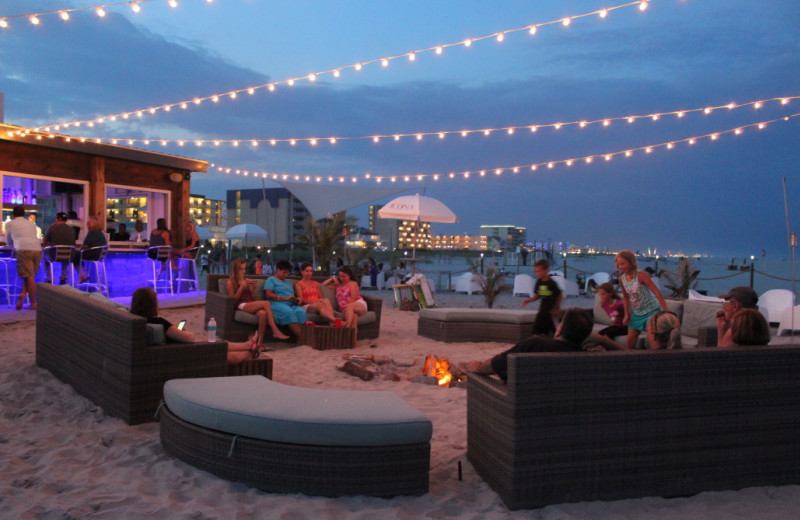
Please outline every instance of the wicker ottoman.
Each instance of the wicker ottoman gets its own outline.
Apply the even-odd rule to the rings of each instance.
[[[232,377],[170,380],[164,386],[165,405],[160,412],[160,439],[166,452],[192,465],[226,479],[243,482],[268,492],[329,496],[364,495],[384,497],[425,494],[428,490],[432,426],[431,421],[393,392],[377,391],[350,391],[294,387],[280,384],[259,376]]]
[[[434,309],[420,309],[418,321],[418,335],[445,342],[495,342],[516,343],[531,336],[537,313],[533,311],[493,309],[433,308]]]
[[[347,327],[321,326],[319,325],[312,326],[302,325],[299,345],[308,345],[317,350],[338,349],[348,349],[353,348],[355,337],[355,329]]]
[[[273,365],[273,360],[270,358],[265,356],[257,359],[250,359],[234,365],[227,365],[227,376],[258,375],[271,379],[272,379]]]

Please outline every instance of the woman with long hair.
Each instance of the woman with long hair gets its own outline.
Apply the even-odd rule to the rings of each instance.
[[[290,338],[277,327],[272,311],[271,304],[265,300],[255,300],[255,290],[258,280],[245,278],[246,264],[242,258],[236,258],[231,262],[230,273],[226,286],[227,294],[234,298],[236,308],[244,312],[255,315],[259,321],[257,336],[257,347],[262,350],[273,350],[263,344],[267,324],[269,326],[274,338],[281,340]]]
[[[149,287],[137,288],[132,297],[130,312],[143,317],[147,319],[147,323],[161,325],[163,326],[167,343],[192,343],[196,341],[195,335],[191,331],[181,330],[170,322],[159,315],[158,299],[155,291]],[[247,342],[228,342],[227,359],[228,364],[237,364],[245,360],[258,357],[259,353],[254,336]]]
[[[323,318],[333,323],[335,319],[333,306],[330,300],[324,298],[318,282],[312,280],[313,268],[312,264],[308,262],[304,262],[300,269],[302,278],[295,285],[295,293],[298,299],[298,305],[302,306],[307,312],[312,311],[317,313]]]
[[[367,312],[367,305],[365,300],[361,297],[358,283],[354,282],[355,276],[352,270],[349,266],[343,266],[338,273],[338,277],[333,277],[324,281],[323,285],[331,287],[332,285],[335,290],[337,302],[341,311],[344,315],[345,321],[344,326],[353,328],[355,331],[355,338],[357,338],[357,325],[358,317]]]

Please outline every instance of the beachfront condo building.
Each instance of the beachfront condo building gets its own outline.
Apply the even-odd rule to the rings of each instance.
[[[296,242],[298,237],[304,235],[304,220],[310,213],[306,206],[286,188],[270,188],[266,189],[227,190],[227,218],[229,227],[245,223],[255,224],[267,231],[270,244],[285,244]]]
[[[480,228],[480,235],[487,237],[487,248],[496,251],[516,251],[518,247],[525,245],[527,231],[525,227],[514,226],[510,225],[482,225]]]

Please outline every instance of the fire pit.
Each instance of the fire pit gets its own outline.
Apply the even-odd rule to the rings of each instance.
[[[347,361],[339,369],[368,382],[377,376],[382,376],[384,380],[401,381],[405,380],[413,382],[446,387],[464,387],[468,375],[456,366],[450,364],[446,358],[439,358],[434,355],[427,355],[422,366],[416,361],[410,364],[399,363],[385,356],[344,354],[342,357]]]

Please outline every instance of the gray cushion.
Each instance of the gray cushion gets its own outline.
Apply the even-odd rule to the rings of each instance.
[[[432,434],[432,424],[428,418],[391,391],[351,391],[328,389],[295,387],[277,383],[261,376],[225,377],[169,380],[164,387],[164,399],[171,412],[183,420],[202,427],[253,438],[286,443],[327,446],[386,446],[429,442]]]
[[[601,301],[599,293],[595,295],[593,311],[593,316],[595,324],[600,324],[604,326],[608,326],[612,325],[611,319],[601,305]]]
[[[716,327],[716,313],[722,309],[722,304],[718,302],[712,302],[693,300],[686,300],[683,304],[683,316],[681,328],[681,334],[697,339],[699,327]]]
[[[420,309],[418,317],[440,321],[457,322],[472,322],[505,323],[514,324],[533,323],[536,318],[537,312],[521,310],[493,309],[440,308],[432,308],[428,309]]]
[[[149,322],[146,326],[146,345],[162,345],[166,343],[165,331],[163,325],[159,324],[151,324]]]
[[[221,294],[226,295],[227,295],[227,284],[228,278],[220,278],[218,281],[218,290]]]
[[[258,324],[258,317],[254,314],[248,313],[238,309],[234,311],[234,321],[236,322],[254,325],[257,326]]]

